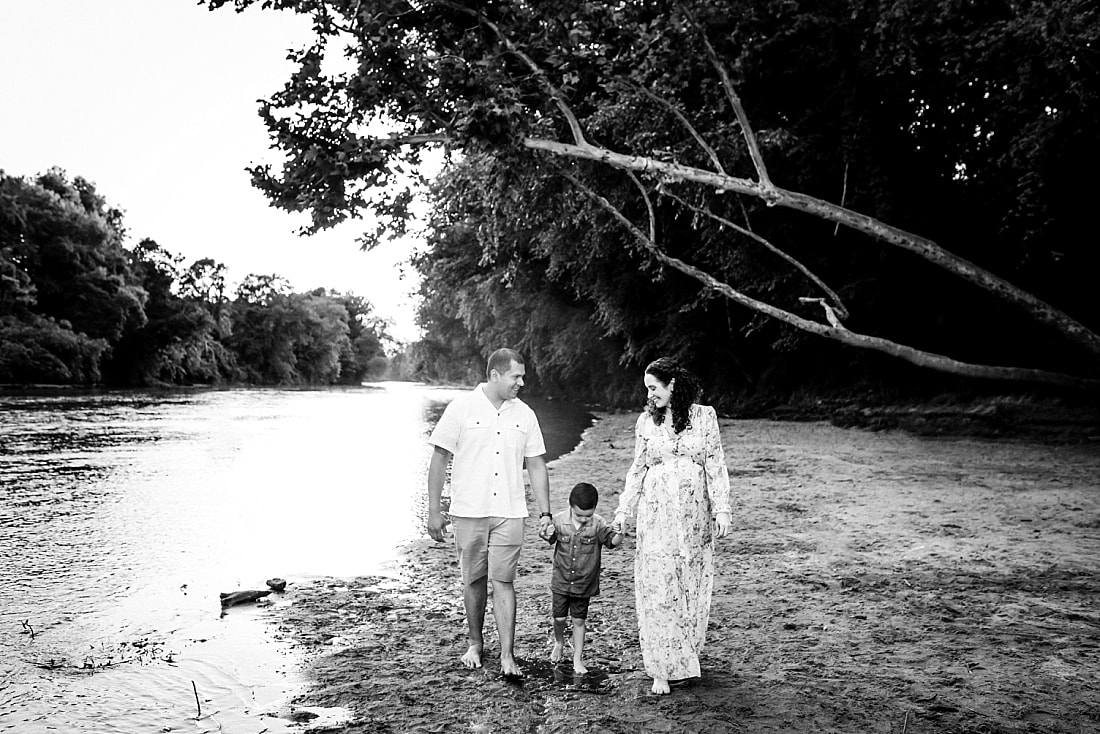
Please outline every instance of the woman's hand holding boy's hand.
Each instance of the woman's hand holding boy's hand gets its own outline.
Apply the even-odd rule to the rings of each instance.
[[[721,538],[727,536],[731,528],[731,517],[729,512],[720,512],[715,515],[716,529],[716,537]]]
[[[615,534],[620,534],[624,532],[626,524],[626,514],[620,512],[615,515],[611,528]]]

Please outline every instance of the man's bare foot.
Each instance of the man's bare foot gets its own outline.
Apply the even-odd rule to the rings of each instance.
[[[556,663],[560,662],[563,656],[563,643],[559,642],[555,642],[550,655],[550,659],[552,663]]]
[[[581,662],[574,660],[573,669],[574,675],[578,676],[582,676],[588,674],[588,670],[586,666]]]
[[[506,657],[502,654],[501,659],[501,671],[502,675],[510,677],[522,677],[522,671],[512,656]]]
[[[470,645],[466,653],[461,657],[461,661],[464,666],[469,669],[482,668],[481,657],[482,647],[479,645]]]
[[[654,677],[651,692],[656,695],[666,695],[670,693],[670,687],[667,679],[655,678]]]

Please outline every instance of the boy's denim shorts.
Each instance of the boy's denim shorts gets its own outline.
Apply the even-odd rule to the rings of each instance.
[[[588,597],[577,597],[554,591],[552,591],[552,617],[556,619],[562,619],[568,616],[575,620],[579,619],[583,620],[587,618],[590,600]]]

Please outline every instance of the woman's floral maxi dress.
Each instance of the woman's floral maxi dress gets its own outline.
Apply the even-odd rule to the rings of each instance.
[[[636,517],[637,538],[634,575],[640,643],[645,670],[650,677],[676,680],[700,676],[699,655],[705,641],[709,617],[714,570],[712,526],[712,513],[730,512],[730,491],[716,413],[711,406],[691,405],[689,428],[674,436],[669,415],[659,427],[646,412],[639,417],[635,432],[635,454],[617,510]]]

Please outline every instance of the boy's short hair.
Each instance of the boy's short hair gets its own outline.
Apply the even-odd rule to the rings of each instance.
[[[595,487],[591,484],[584,482],[580,482],[573,487],[569,497],[569,504],[579,509],[584,510],[595,509],[598,499],[598,493]]]

